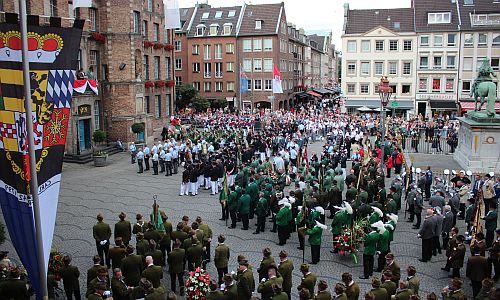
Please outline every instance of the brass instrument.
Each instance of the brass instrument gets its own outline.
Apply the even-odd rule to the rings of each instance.
[[[474,209],[474,214],[472,220],[471,233],[470,233],[472,237],[471,243],[471,247],[474,247],[475,242],[475,238],[478,233],[483,231],[482,225],[481,222],[481,218],[482,212],[484,208],[483,195],[482,188],[479,188],[477,194],[475,198]]]

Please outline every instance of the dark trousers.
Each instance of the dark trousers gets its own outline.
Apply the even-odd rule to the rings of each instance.
[[[245,229],[246,231],[249,227],[249,214],[240,214],[242,221],[244,231]]]
[[[171,251],[171,242],[166,243],[168,244],[160,244],[160,249],[162,253],[163,258],[163,262],[167,262],[166,257]]]
[[[172,175],[172,161],[165,161],[166,169],[166,174],[164,175],[168,176]]]
[[[425,261],[430,261],[431,257],[432,257],[433,243],[433,238],[428,238],[430,239],[422,239],[422,260]]]
[[[158,175],[158,161],[153,161],[153,175]]]
[[[381,272],[384,268],[386,263],[386,259],[385,257],[389,252],[387,251],[385,252],[381,252],[378,256],[378,263],[377,272]]]
[[[460,203],[459,205],[460,215],[459,219],[464,220],[465,216],[465,203]]]
[[[283,226],[279,225],[277,228],[278,233],[279,245],[283,245],[286,244],[287,237],[288,233],[288,225]]]
[[[264,215],[262,216],[258,216],[257,219],[257,225],[256,232],[264,232],[265,230],[266,216]]]
[[[106,265],[109,269],[111,267],[111,263],[110,258],[108,254],[109,248],[109,241],[104,245],[102,245],[98,242],[96,240],[96,244],[97,252],[100,258],[100,263],[103,267],[104,266],[104,262],[106,262]],[[104,259],[104,254],[106,257],[106,261]]]
[[[236,227],[237,218],[236,211],[229,211],[230,216],[231,220],[231,227]]]
[[[164,160],[160,158],[159,161],[160,170],[159,173],[161,173],[165,172],[165,162]]]
[[[474,298],[479,294],[480,290],[482,287],[482,282],[480,281],[471,281],[472,288],[473,292],[473,296]]]
[[[399,174],[401,173],[402,165],[403,164],[395,164],[395,174]]]
[[[178,173],[179,159],[177,158],[173,159],[172,158],[173,170],[173,174],[177,174]]]
[[[145,166],[145,171],[148,171],[150,168],[149,157],[145,156],[144,160]]]
[[[175,294],[176,290],[176,278],[177,276],[179,286],[181,291],[185,290],[184,289],[184,285],[183,272],[175,274],[176,273],[170,273],[171,285],[171,289]]]
[[[311,245],[311,257],[312,263],[318,263],[320,260],[320,254],[321,246],[319,245]]]
[[[430,191],[431,186],[431,182],[426,182],[425,185],[425,196],[427,200],[430,198],[431,194],[431,189]]]
[[[134,164],[136,161],[136,153],[137,155],[136,151],[135,151],[131,153],[131,164]]]
[[[490,268],[491,268],[491,264],[493,264],[494,276],[489,276],[491,277],[496,280],[496,279],[500,278],[500,261],[499,263],[498,259],[492,259],[490,256],[488,259],[488,263],[490,264]],[[492,273],[491,275],[493,275]]]
[[[374,261],[374,255],[369,255],[363,254],[363,273],[365,278],[367,278],[373,275]]]
[[[488,213],[489,209],[490,206],[492,202],[493,202],[495,201],[491,198],[488,199],[484,198],[483,200],[485,205],[484,210],[486,215]]]
[[[391,169],[393,168],[389,168],[385,169],[387,170],[386,174],[386,178],[390,178],[391,176]]]
[[[305,239],[304,235],[302,234],[300,230],[297,231],[297,232],[299,243],[299,245],[300,249],[304,249]]]
[[[211,251],[210,252],[211,248],[211,244],[212,243],[208,242],[204,244],[205,248],[205,250],[203,254],[203,257],[206,262],[209,262],[211,259],[211,253],[210,255]]]
[[[410,204],[409,207],[408,212],[409,210],[409,221],[413,222],[414,220],[415,215],[414,208],[415,207],[414,204]]]
[[[439,235],[433,237],[433,248],[432,253],[434,257],[435,255],[436,257],[437,253],[441,254],[441,245],[439,237]]]
[[[447,250],[449,239],[449,233],[445,233],[447,234],[443,236],[442,239],[442,248],[443,250]]]
[[[460,268],[452,268],[452,274],[453,278],[460,278]]]
[[[492,246],[494,238],[495,233],[494,230],[486,230],[486,237],[485,235],[486,247],[488,248]]]
[[[229,217],[229,211],[227,205],[222,205],[221,206],[221,211],[222,215],[221,219],[224,220],[228,219]],[[227,202],[225,203],[227,204]]]
[[[143,160],[141,159],[137,159],[137,162],[139,169],[138,173],[143,173],[144,169],[143,168]]]
[[[224,267],[226,268],[217,268],[218,278],[218,282],[220,286],[224,281],[223,280],[224,273],[225,274],[229,273],[228,272],[228,267]]]
[[[81,300],[80,290],[78,289],[76,290],[65,290],[66,298],[69,300],[73,299],[73,293],[76,300]]]
[[[422,218],[421,214],[423,213],[420,212],[419,212],[415,213],[415,214],[417,221],[418,222],[414,225],[418,228],[416,229],[420,228],[421,222],[421,218]]]

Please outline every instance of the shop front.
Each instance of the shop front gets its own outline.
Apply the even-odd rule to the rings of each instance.
[[[356,113],[360,112],[358,108],[363,108],[365,107],[371,109],[371,111],[364,111],[367,112],[380,113],[375,109],[380,109],[381,104],[380,99],[366,100],[361,100],[347,99],[345,102],[345,107],[348,113]],[[405,116],[414,110],[414,102],[411,100],[391,100],[386,107],[387,111],[387,115],[392,115],[394,114],[398,116]]]

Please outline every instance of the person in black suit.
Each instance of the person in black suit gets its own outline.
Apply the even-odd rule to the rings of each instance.
[[[422,258],[418,261],[425,262],[430,261],[431,257],[432,257],[433,241],[435,227],[433,216],[433,209],[427,209],[426,217],[418,234],[418,237],[422,239]]]

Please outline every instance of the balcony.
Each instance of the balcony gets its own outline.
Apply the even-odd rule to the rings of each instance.
[[[218,78],[222,78],[223,76],[223,72],[222,71],[219,71],[215,72],[215,77]]]
[[[472,14],[471,12],[470,16],[471,20],[471,24],[473,27],[476,26],[491,26],[500,27],[500,14]]]
[[[211,72],[204,72],[204,78],[211,78]]]

